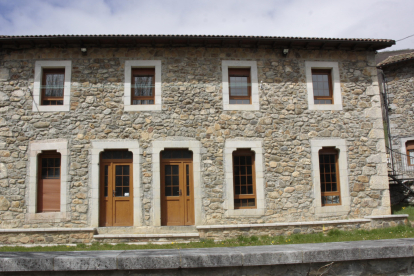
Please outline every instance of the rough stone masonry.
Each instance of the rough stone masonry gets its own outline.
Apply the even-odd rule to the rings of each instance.
[[[126,139],[138,141],[140,149],[139,160],[141,171],[133,172],[140,180],[141,211],[141,220],[137,226],[153,226],[153,180],[161,176],[152,174],[152,142],[162,139],[195,140],[201,143],[201,170],[202,224],[254,224],[284,222],[306,222],[321,220],[353,219],[390,214],[390,206],[383,129],[374,52],[370,51],[291,49],[286,57],[276,49],[232,47],[118,47],[106,48],[92,47],[85,56],[75,47],[34,47],[26,49],[0,51],[0,228],[52,228],[90,227],[91,178],[99,176],[91,176],[91,140]],[[29,142],[65,138],[68,142],[68,161],[67,219],[48,219],[37,221],[28,219],[29,184]],[[265,213],[259,216],[226,216],[223,204],[226,197],[225,186],[224,145],[228,139],[257,140],[262,142]],[[319,216],[315,211],[315,200],[310,143],[312,139],[345,139],[347,159],[347,183],[340,183],[349,189],[350,203],[349,212]],[[38,60],[68,60],[72,61],[70,112],[39,112],[33,109],[34,67]],[[124,68],[126,60],[161,60],[162,111],[124,111]],[[222,60],[257,61],[260,110],[223,110]],[[325,61],[338,62],[342,103],[342,110],[309,110],[305,61]]]

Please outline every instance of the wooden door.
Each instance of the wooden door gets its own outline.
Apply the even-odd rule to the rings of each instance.
[[[113,162],[101,161],[101,170],[100,201],[100,226],[133,226],[133,184],[132,162],[112,161]]]
[[[192,172],[193,172],[192,160],[184,159],[162,159],[161,166],[161,224],[167,226],[190,225],[194,225],[194,201],[193,178]]]

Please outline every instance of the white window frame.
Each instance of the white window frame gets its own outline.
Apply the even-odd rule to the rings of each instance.
[[[250,140],[228,139],[225,143],[224,155],[225,171],[225,190],[224,201],[225,215],[226,217],[241,216],[263,216],[265,213],[264,179],[264,168],[262,142],[261,140]],[[256,185],[256,209],[234,209],[234,198],[233,175],[233,152],[239,149],[243,149],[245,148],[255,152],[255,163]]]
[[[69,219],[68,208],[68,180],[68,161],[69,157],[68,146],[68,141],[63,139],[59,139],[57,140],[52,140],[32,141],[29,145],[29,170],[28,205],[28,212],[26,218],[29,221],[40,221],[57,222]],[[61,168],[60,185],[60,212],[51,212],[37,213],[37,207],[38,175],[38,155],[42,153],[42,151],[47,151],[50,150],[55,150],[61,154],[61,163],[60,170]]]
[[[44,60],[34,62],[35,64],[34,89],[33,92],[33,101],[32,112],[53,112],[70,111],[71,85],[71,74],[72,62],[69,60],[60,60],[56,61]],[[65,77],[64,84],[63,105],[41,105],[41,88],[43,72],[43,69],[53,69],[56,68],[65,68]]]
[[[342,98],[340,82],[339,69],[338,62],[313,61],[306,61],[305,64],[306,77],[308,97],[308,110],[343,110],[342,102]],[[314,104],[314,98],[312,76],[312,69],[331,69],[332,86],[333,92],[332,90],[334,104]]]
[[[258,78],[257,61],[242,61],[222,60],[222,78],[223,100],[223,110],[260,110],[259,95]],[[229,76],[228,74],[229,68],[250,68],[251,90],[251,98],[252,104],[229,104],[229,84],[228,80]]]
[[[162,140],[152,142],[152,175],[153,185],[152,189],[153,193],[152,208],[152,222],[153,226],[161,226],[161,184],[160,177],[161,173],[160,164],[160,152],[167,148],[185,148],[193,152],[193,173],[194,205],[195,225],[201,225],[203,221],[201,187],[202,187],[201,166],[201,143],[196,140]]]
[[[349,189],[348,166],[346,140],[342,139],[310,139],[311,149],[312,175],[314,190],[315,201],[314,199],[315,215],[320,216],[329,216],[344,215],[350,213],[350,194]],[[327,206],[322,206],[320,173],[319,162],[319,151],[324,147],[334,147],[339,150],[338,159],[341,199],[341,205]]]
[[[140,153],[139,142],[136,140],[91,140],[92,147],[90,151],[91,153],[91,160],[89,172],[90,186],[90,192],[91,196],[90,200],[89,211],[90,225],[93,227],[99,227],[99,200],[100,178],[100,168],[99,164],[100,158],[100,153],[107,149],[126,149],[133,153],[133,226],[142,226],[142,214],[140,193],[141,195],[140,182],[141,177],[140,172]]]
[[[124,95],[124,111],[162,111],[162,100],[161,77],[161,60],[126,60],[125,63],[125,72]],[[133,68],[155,68],[155,86],[154,104],[142,105],[131,105],[131,73]]]

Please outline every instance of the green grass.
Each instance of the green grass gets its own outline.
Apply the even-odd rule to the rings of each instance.
[[[414,206],[412,206],[405,204],[398,204],[391,207],[392,211],[392,214],[408,214],[409,216],[408,220],[414,221]]]
[[[399,225],[401,226],[370,230],[361,230],[343,231],[335,229],[323,233],[303,234],[295,234],[288,236],[254,236],[248,237],[242,236],[232,239],[216,242],[212,240],[202,240],[198,242],[184,243],[173,243],[161,245],[152,244],[138,245],[119,244],[115,245],[95,243],[91,245],[80,244],[75,246],[65,246],[65,245],[45,247],[38,246],[34,247],[1,247],[0,252],[29,252],[52,251],[81,251],[104,250],[131,250],[154,249],[173,249],[196,248],[226,247],[247,246],[272,245],[313,243],[370,240],[406,238],[414,238],[414,228],[407,225]]]

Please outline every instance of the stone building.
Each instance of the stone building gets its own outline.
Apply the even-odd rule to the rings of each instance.
[[[404,50],[404,53],[390,56],[378,64],[378,68],[380,71],[380,81],[383,83],[381,91],[383,96],[383,108],[386,130],[388,137],[388,149],[391,181],[390,184],[405,184],[403,185],[392,185],[390,188],[393,192],[395,204],[400,200],[408,199],[409,202],[413,200],[412,193],[408,193],[412,187],[414,179],[414,115],[414,50]],[[398,196],[401,192],[410,197],[406,198]]]
[[[45,243],[141,241],[188,240],[204,237],[219,239],[244,234],[279,234],[321,231],[335,227],[342,229],[379,227],[404,222],[405,216],[391,216],[382,115],[374,51],[394,45],[393,40],[222,36],[105,35],[101,36],[0,36],[0,244]]]

